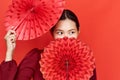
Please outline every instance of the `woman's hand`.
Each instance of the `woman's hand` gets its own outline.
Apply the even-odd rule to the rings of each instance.
[[[16,46],[16,35],[15,31],[11,30],[9,30],[5,36],[4,39],[6,40],[6,44],[7,48],[5,61],[11,61],[12,60],[13,52]]]

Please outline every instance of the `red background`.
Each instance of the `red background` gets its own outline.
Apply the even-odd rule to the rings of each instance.
[[[78,17],[81,24],[80,32],[81,30],[80,36],[79,36],[81,40],[89,44],[93,51],[96,59],[96,63],[97,73],[98,80],[120,80],[120,61],[119,63],[120,57],[120,16],[120,0],[66,0],[66,8],[68,8],[74,11]],[[49,32],[37,39],[28,41],[17,41],[17,46],[14,55],[14,59],[19,63],[21,60],[29,50],[35,47],[42,48],[47,45],[52,38],[51,37],[49,33]],[[5,31],[5,27],[3,24],[4,19],[6,10],[8,10],[8,5],[12,4],[10,0],[1,0],[0,3],[0,61],[1,63],[3,59],[4,60],[5,55],[6,47],[4,39]]]

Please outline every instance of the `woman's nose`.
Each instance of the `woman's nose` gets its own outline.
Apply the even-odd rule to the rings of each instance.
[[[66,33],[65,32],[64,37],[68,37],[70,36]]]

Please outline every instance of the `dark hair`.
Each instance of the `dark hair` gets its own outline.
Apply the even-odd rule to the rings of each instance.
[[[77,17],[71,10],[65,9],[62,14],[59,20],[62,20],[69,19],[75,22],[77,29],[78,31],[79,29],[79,27],[80,25]],[[51,34],[53,32],[56,25],[55,26],[51,28]]]

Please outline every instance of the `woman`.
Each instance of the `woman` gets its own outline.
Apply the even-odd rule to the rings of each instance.
[[[42,73],[40,71],[40,66],[39,62],[40,58],[40,54],[41,54],[43,50],[40,50],[36,48],[31,50],[25,57],[19,65],[18,68],[15,61],[14,59],[13,61],[12,55],[13,57],[13,52],[15,48],[16,44],[16,36],[15,31],[9,30],[5,37],[5,38],[7,46],[6,57],[5,56],[5,61],[2,62],[0,68],[1,72],[0,77],[1,75],[1,79],[0,80],[31,80],[32,77],[33,79],[34,80],[44,80],[42,76]],[[72,11],[68,10],[64,10],[62,16],[61,15],[60,19],[55,26],[51,29],[51,33],[54,39],[66,37],[70,38],[73,37],[77,39],[80,32],[79,29],[79,22],[76,16]],[[96,74],[94,69],[94,75],[89,79],[92,80],[96,80]]]

